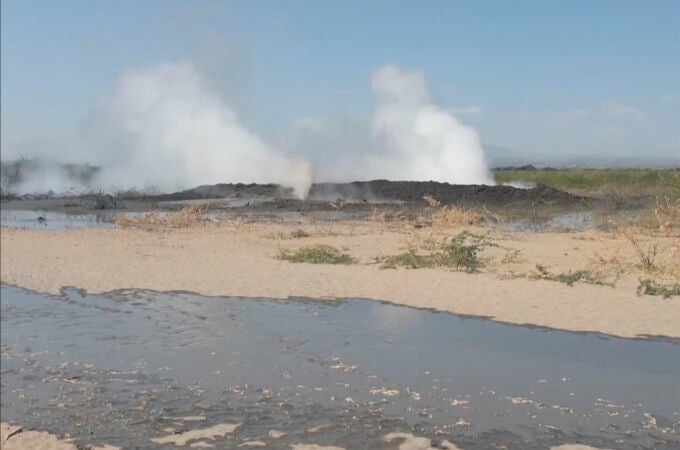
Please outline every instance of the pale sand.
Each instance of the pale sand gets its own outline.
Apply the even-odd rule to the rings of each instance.
[[[392,432],[383,437],[383,441],[387,442],[400,441],[399,446],[399,450],[435,450],[435,447],[433,447],[430,439],[422,437],[417,437],[410,433],[398,432]],[[437,449],[460,450],[460,448],[448,441],[444,440],[436,447]]]
[[[23,430],[21,426],[16,426],[2,422],[0,426],[0,447],[4,450],[78,450],[70,438],[62,438],[46,432]],[[233,432],[239,424],[221,424],[214,427],[202,430],[195,430],[177,435],[181,438],[177,440],[173,439],[153,440],[158,443],[171,443],[178,446],[185,446],[190,440],[203,439],[213,439],[218,436],[224,436]],[[399,450],[432,450],[430,439],[415,436],[409,433],[394,432],[382,437],[385,442],[399,442]],[[289,447],[295,450],[346,450],[342,447],[330,446],[321,446],[317,444],[294,444]],[[579,444],[568,444],[550,448],[550,450],[606,450]],[[240,443],[239,447],[260,447],[267,446],[265,442],[257,440]],[[213,448],[214,445],[204,441],[190,443],[191,448]],[[461,450],[457,446],[447,441],[442,441],[437,448],[444,448],[452,450]],[[102,446],[88,447],[89,450],[120,450],[119,447],[104,445]]]
[[[426,229],[408,232],[388,230],[385,225],[364,222],[357,224],[335,224],[330,237],[326,229],[301,239],[288,238],[296,226],[271,224],[219,224],[161,231],[125,229],[89,229],[47,232],[3,228],[1,233],[0,280],[4,283],[58,295],[63,286],[74,286],[95,294],[125,288],[149,289],[161,291],[184,290],[211,296],[344,298],[366,298],[461,314],[488,317],[498,321],[578,331],[594,331],[625,337],[653,335],[680,337],[680,299],[636,295],[639,277],[650,277],[634,267],[637,261],[633,248],[623,237],[605,233],[495,233],[496,242],[501,246],[484,252],[489,264],[478,273],[471,274],[440,269],[381,269],[374,261],[375,256],[394,254],[417,242],[422,243],[433,231]],[[345,266],[289,263],[275,259],[282,248],[293,249],[318,242],[344,249],[361,260],[359,264]],[[549,266],[554,273],[591,268],[613,275],[619,272],[615,288],[578,283],[571,287],[559,282],[512,277],[533,272],[537,263]],[[659,261],[666,273],[678,277],[678,238],[659,238]],[[654,274],[653,278],[663,280],[662,275]]]
[[[294,444],[289,447],[295,450],[347,450],[343,447],[331,446],[323,446],[316,444]]]
[[[226,423],[222,423],[211,427],[200,429],[196,429],[180,433],[172,433],[166,436],[158,438],[152,438],[151,441],[158,444],[173,444],[177,446],[183,446],[191,441],[204,439],[207,440],[213,440],[217,437],[222,437],[232,433],[242,424],[238,423],[234,424]]]
[[[554,447],[551,447],[550,450],[612,450],[610,449],[602,449],[590,446],[579,444],[567,444],[558,446]]]
[[[25,430],[20,426],[13,425],[3,422],[0,425],[0,449],[5,450],[77,450],[79,449],[69,437],[61,437],[43,431]],[[90,450],[120,450],[119,447],[108,445],[86,447]]]

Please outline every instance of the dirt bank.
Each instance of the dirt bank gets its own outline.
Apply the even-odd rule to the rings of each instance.
[[[60,197],[52,195],[14,197],[2,199],[2,207],[6,210],[27,210],[56,211],[70,213],[82,213],[108,211],[123,211],[136,212],[154,209],[170,210],[177,209],[178,202],[197,201],[209,202],[214,208],[226,208],[241,213],[255,212],[308,211],[328,210],[328,202],[339,198],[352,203],[351,213],[369,214],[374,206],[393,207],[398,204],[398,209],[422,209],[426,204],[422,197],[430,196],[442,203],[470,207],[484,206],[497,210],[511,208],[541,208],[578,209],[586,205],[595,206],[598,200],[573,195],[541,184],[528,190],[509,186],[453,185],[447,183],[429,182],[374,180],[365,182],[339,183],[319,183],[312,185],[307,200],[295,199],[291,190],[274,184],[221,184],[201,186],[180,192],[156,195],[147,195],[136,192],[123,192],[115,195],[93,194]]]
[[[461,314],[489,317],[499,321],[578,331],[594,331],[625,337],[660,335],[680,338],[680,305],[677,297],[637,296],[636,289],[642,273],[635,268],[637,257],[630,243],[620,236],[601,233],[497,233],[490,235],[498,247],[491,247],[482,254],[485,264],[479,273],[456,272],[444,269],[385,269],[375,262],[376,257],[398,253],[426,241],[432,230],[403,231],[386,229],[383,224],[361,223],[337,223],[333,229],[307,227],[306,237],[292,238],[299,224],[245,224],[232,221],[180,229],[147,231],[128,229],[88,229],[57,232],[41,232],[3,228],[1,236],[1,282],[44,292],[58,293],[63,286],[75,286],[93,293],[126,288],[194,291],[205,295],[286,298],[290,296],[321,298],[367,298]],[[342,249],[358,259],[358,263],[350,265],[296,264],[276,259],[282,249],[293,249],[312,244],[326,244]],[[613,286],[576,282],[572,287],[562,282],[535,279],[537,264],[547,267],[554,274],[590,269],[600,274],[602,282]],[[658,267],[666,267],[672,280],[678,238],[659,239]]]

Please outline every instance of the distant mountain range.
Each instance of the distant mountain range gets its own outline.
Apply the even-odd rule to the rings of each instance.
[[[674,158],[670,157],[663,158],[655,157],[620,157],[616,158],[610,157],[605,157],[569,155],[546,155],[519,151],[492,144],[484,144],[485,153],[490,167],[498,167],[532,165],[538,167],[544,166],[561,167],[617,168],[653,167],[664,168],[680,167],[680,155]]]

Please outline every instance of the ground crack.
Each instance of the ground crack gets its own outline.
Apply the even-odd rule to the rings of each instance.
[[[5,440],[5,442],[9,441],[9,439],[18,434],[22,432],[23,432],[23,427],[18,427],[18,428],[14,430],[9,433],[8,434]]]

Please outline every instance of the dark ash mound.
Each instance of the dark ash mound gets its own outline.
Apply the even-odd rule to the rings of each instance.
[[[424,196],[430,196],[444,204],[487,205],[496,205],[500,206],[519,203],[534,204],[548,203],[566,206],[582,202],[584,197],[577,196],[541,184],[531,189],[520,189],[509,186],[465,185],[455,185],[431,181],[425,182],[405,181],[374,180],[366,182],[338,183],[319,183],[312,186],[308,197],[308,201],[328,201],[343,199],[358,202],[380,203],[385,202],[402,202],[409,203],[422,202]],[[157,201],[169,201],[231,198],[250,199],[289,200],[294,198],[292,190],[273,184],[242,184],[221,184],[199,187],[177,193],[160,195],[151,198]]]

